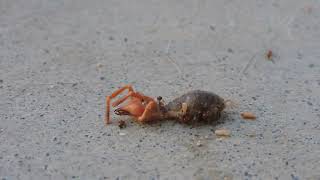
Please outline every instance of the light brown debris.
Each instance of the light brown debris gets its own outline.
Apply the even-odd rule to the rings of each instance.
[[[218,136],[231,136],[231,132],[229,130],[225,129],[217,129],[219,130],[215,130],[215,134]]]
[[[241,115],[243,119],[254,120],[256,119],[256,117],[253,113],[249,112],[242,112]]]

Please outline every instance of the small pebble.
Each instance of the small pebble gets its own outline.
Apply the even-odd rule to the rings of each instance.
[[[199,147],[203,146],[202,145],[201,141],[199,141],[201,140],[197,141],[196,145]]]
[[[127,134],[123,132],[120,132],[119,135],[121,136],[125,136]]]
[[[96,69],[101,68],[104,66],[100,63],[99,63],[95,66],[98,68]]]
[[[231,132],[229,130],[225,129],[217,129],[219,130],[215,130],[215,134],[218,136],[230,136],[231,134]]]

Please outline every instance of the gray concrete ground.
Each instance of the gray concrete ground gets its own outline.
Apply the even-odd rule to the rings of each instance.
[[[50,0],[0,0],[0,178],[5,179],[284,179],[320,179],[320,89],[320,4],[318,0],[247,0],[180,0],[124,0]],[[238,107],[226,109],[220,124],[189,126],[170,121],[148,125],[140,125],[127,118],[128,127],[120,131],[116,123],[119,117],[113,116],[113,124],[105,128],[103,121],[105,95],[109,94],[119,86],[131,82],[137,90],[151,96],[161,95],[167,101],[191,89],[200,89],[213,91],[225,98],[237,102]],[[213,134],[213,130],[225,127],[233,132],[231,138],[221,139]],[[256,121],[241,120],[239,113],[243,111],[253,111],[258,117]],[[265,58],[265,54],[270,48],[274,53],[273,62]],[[202,143],[201,147],[196,146],[198,141]]]

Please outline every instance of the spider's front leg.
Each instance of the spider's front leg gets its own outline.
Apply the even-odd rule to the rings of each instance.
[[[145,109],[142,115],[138,117],[137,118],[138,121],[143,123],[146,122],[154,120],[161,118],[161,115],[159,111],[158,105],[154,100],[150,100],[152,101],[149,101],[145,108]]]
[[[127,98],[129,97],[128,95],[134,91],[131,85],[126,85],[112,93],[110,96],[106,96],[106,105],[105,122],[106,124],[110,124],[110,105],[111,99],[113,99],[114,98],[127,89],[128,89],[129,93],[129,94],[123,98],[122,98],[115,102],[116,103],[120,104],[121,103]]]

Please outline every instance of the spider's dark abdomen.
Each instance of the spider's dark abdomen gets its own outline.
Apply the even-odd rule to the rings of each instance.
[[[178,118],[179,121],[189,123],[187,122],[201,121],[205,121],[209,122],[211,121],[215,121],[219,119],[224,108],[225,108],[224,99],[217,95],[211,92],[199,90],[195,90],[187,93],[179,97],[168,103],[165,107],[167,110],[172,111],[180,111],[182,106],[182,102],[187,104],[187,111],[186,115],[185,115],[179,119]]]

